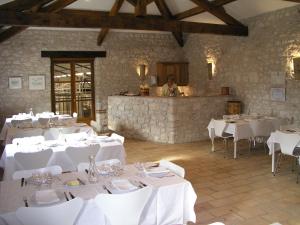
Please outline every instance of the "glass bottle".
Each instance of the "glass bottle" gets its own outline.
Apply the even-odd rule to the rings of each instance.
[[[98,181],[98,169],[97,169],[95,161],[95,157],[92,155],[90,156],[89,157],[90,162],[89,166],[88,175],[88,179],[90,183],[97,183]]]

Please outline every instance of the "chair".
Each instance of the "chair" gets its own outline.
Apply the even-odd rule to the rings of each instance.
[[[256,142],[262,143],[264,144],[264,148],[266,151],[266,147],[265,149],[267,139],[274,130],[273,131],[273,126],[271,121],[266,119],[261,119],[263,120],[250,120],[249,124],[252,131],[253,136],[252,139],[254,146],[256,145]]]
[[[112,138],[118,141],[123,144],[124,144],[124,142],[125,138],[122,136],[115,133],[112,133],[111,136]]]
[[[36,136],[42,136],[43,134],[43,129],[39,128],[35,128],[31,129],[27,129],[29,130],[25,129],[26,130],[22,129],[23,130],[19,129],[14,130],[9,129],[8,132],[9,133],[11,133],[7,135],[12,135],[14,139],[15,138],[20,138]]]
[[[100,166],[106,164],[110,165],[110,166],[114,165],[121,164],[120,160],[118,159],[112,159],[108,160],[100,161],[96,162],[96,166]],[[83,172],[89,169],[89,163],[87,162],[82,162],[78,164],[77,169],[78,172]]]
[[[184,178],[185,174],[185,169],[172,162],[165,160],[161,160],[159,164],[159,166],[161,166],[171,171],[181,177]]]
[[[23,146],[26,145],[33,145],[44,142],[45,140],[46,139],[42,136],[33,136],[31,137],[15,138],[12,140],[12,144]]]
[[[228,143],[227,141],[228,139],[233,137],[233,135],[225,132],[224,131],[226,127],[226,122],[223,120],[218,120],[212,119],[212,122],[214,130],[214,134],[211,135],[213,136],[222,138],[225,142],[225,148],[226,152],[228,148]],[[212,144],[214,147],[214,138],[212,138]]]
[[[298,134],[293,134],[285,133],[280,131],[276,131],[278,137],[278,141],[281,149],[281,151],[279,154],[278,159],[276,164],[275,173],[277,172],[283,154],[284,155],[288,155],[294,157],[295,157],[297,163],[299,167],[300,167],[300,148],[298,147],[297,147],[300,143],[300,135]],[[297,181],[296,181],[298,184],[299,178],[300,168],[298,170],[297,177]]]
[[[46,129],[44,133],[44,136],[45,140],[58,140],[60,135],[60,132],[58,128],[48,128],[50,129]]]
[[[12,127],[21,128],[27,128],[32,127],[32,119],[30,118],[26,118],[28,119],[15,119],[11,120]]]
[[[23,207],[19,208],[16,212],[16,217],[21,221],[23,225],[74,225],[77,218],[82,208],[84,203],[81,198],[76,198],[69,201],[51,206],[43,207]]]
[[[140,218],[142,212],[152,192],[152,187],[146,187],[135,191],[123,194],[100,194],[95,197],[96,204],[104,214],[109,221],[111,225],[138,225]]]
[[[89,162],[89,156],[93,155],[94,156],[96,155],[100,148],[100,145],[96,144],[98,145],[92,145],[84,147],[67,147],[65,151],[66,151],[67,155],[70,157],[74,164],[74,167],[78,168],[77,167],[78,164],[84,162]]]
[[[90,125],[96,133],[100,133],[101,132],[101,128],[100,124],[93,120],[91,120]]]
[[[17,180],[23,178],[28,178],[32,176],[32,174],[37,172],[40,173],[44,173],[48,172],[52,174],[53,176],[58,175],[62,173],[62,168],[59,166],[49,166],[51,167],[46,167],[37,169],[27,170],[23,170],[15,171],[12,176],[13,180]]]
[[[38,118],[38,123],[43,127],[49,127],[50,117],[42,117]]]
[[[49,160],[53,152],[51,149],[46,149],[48,150],[43,150],[41,151],[28,153],[18,152],[14,154],[14,157],[16,161],[24,170],[35,169],[46,167]]]

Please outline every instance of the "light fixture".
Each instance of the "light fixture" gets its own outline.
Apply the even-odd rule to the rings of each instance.
[[[215,63],[213,59],[209,58],[207,59],[208,75],[208,79],[211,80],[212,80],[212,79],[215,75]]]
[[[145,77],[147,72],[147,69],[145,64],[140,64],[142,65],[138,65],[137,72],[140,77],[141,78]]]

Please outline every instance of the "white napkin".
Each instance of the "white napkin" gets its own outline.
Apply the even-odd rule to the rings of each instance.
[[[152,174],[165,174],[170,172],[169,170],[163,167],[154,167],[150,168],[147,168],[145,171],[145,173],[149,175]]]
[[[132,191],[137,189],[138,187],[132,184],[129,180],[125,179],[114,179],[111,181],[111,185],[113,189],[111,191],[114,193],[120,193]]]
[[[57,202],[60,200],[57,195],[56,191],[51,189],[47,190],[45,190],[37,191],[35,194],[36,203],[39,204],[49,204]]]

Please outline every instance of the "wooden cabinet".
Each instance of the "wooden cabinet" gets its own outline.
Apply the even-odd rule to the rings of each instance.
[[[167,81],[167,79],[169,75],[173,75],[174,76],[176,80],[176,84],[179,86],[184,86],[188,85],[189,81],[189,75],[188,66],[188,62],[158,62],[157,65],[157,85],[160,86],[164,85]]]

